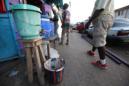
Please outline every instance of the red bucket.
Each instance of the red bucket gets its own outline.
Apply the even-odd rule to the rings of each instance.
[[[45,72],[45,79],[49,82],[53,84],[57,84],[61,82],[63,79],[64,63],[64,60],[59,58],[54,58],[56,62],[60,63],[58,64],[58,68],[53,69],[52,66],[51,61],[52,63],[52,59],[47,60],[44,64]],[[59,66],[60,64],[60,68]],[[56,63],[56,65],[57,65],[57,64]]]

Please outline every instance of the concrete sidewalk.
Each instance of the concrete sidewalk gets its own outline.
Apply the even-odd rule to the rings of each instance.
[[[114,62],[107,58],[107,62],[109,63],[109,67],[107,70],[103,70],[96,67],[90,64],[90,62],[95,60],[98,59],[98,55],[95,57],[88,56],[86,53],[87,50],[91,49],[92,46],[87,42],[81,38],[81,35],[75,32],[74,32],[70,34],[70,45],[66,46],[67,45],[59,46],[57,48],[62,58],[64,58],[66,63],[65,65],[63,81],[59,84],[55,86],[129,86],[129,68],[128,68],[123,65],[118,65],[114,63]],[[23,63],[18,65],[17,64],[16,68],[19,72],[18,76],[14,77],[8,77],[8,72],[3,73],[0,77],[0,86],[29,86],[28,82],[27,81],[27,77],[25,67],[26,65]],[[39,86],[36,81],[37,81],[35,78],[35,81],[33,85],[30,86]],[[44,83],[44,86],[53,86],[46,83]]]
[[[64,79],[61,86],[129,86],[129,68],[128,68],[123,65],[118,65],[109,59],[107,57],[107,61],[109,64],[109,66],[107,70],[102,70],[90,64],[90,62],[95,60],[98,59],[98,55],[95,57],[88,56],[86,53],[87,50],[91,49],[92,46],[89,43],[82,39],[81,35],[77,33],[73,32],[75,33],[72,33],[70,38],[71,38],[69,46],[64,46],[62,49],[60,46],[59,50],[62,58],[63,57],[65,59],[66,63],[64,77]]]

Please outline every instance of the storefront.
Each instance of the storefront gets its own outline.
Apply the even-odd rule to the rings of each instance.
[[[11,14],[10,10],[9,10],[12,4],[15,4],[22,3],[18,0],[0,0],[0,62],[3,61],[9,60],[15,58],[19,57],[20,55],[20,49],[18,41],[18,37],[16,29],[14,23],[13,18]]]
[[[21,51],[23,47],[21,47],[21,45],[19,41],[19,38],[18,33],[16,29],[12,14],[10,10],[11,9],[11,5],[13,5],[23,3],[34,5],[38,7],[42,10],[42,12],[44,11],[42,6],[43,6],[43,4],[41,0],[0,0],[0,23],[1,21],[0,26],[0,61],[4,61],[16,58],[20,56],[21,56],[22,52],[21,54]],[[61,7],[63,6],[63,1],[61,0],[44,0],[45,2],[45,3],[49,4],[54,3],[58,6]]]

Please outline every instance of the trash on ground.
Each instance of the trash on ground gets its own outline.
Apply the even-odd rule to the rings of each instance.
[[[50,48],[50,58],[59,58],[60,55],[59,54],[57,50],[53,48]],[[45,56],[48,56],[47,47],[47,45],[43,45],[43,49],[44,49]]]
[[[18,71],[14,69],[10,71],[9,76],[10,77],[12,77],[18,75],[19,71]]]

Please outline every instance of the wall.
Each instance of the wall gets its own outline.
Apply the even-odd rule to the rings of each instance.
[[[118,17],[129,18],[129,6],[127,6],[116,10],[115,12],[115,16]]]
[[[18,46],[17,40],[16,37],[15,24],[14,24],[12,15],[10,11],[8,11],[10,9],[10,5],[12,5],[9,3],[15,4],[19,3],[16,1],[16,2],[13,0],[13,3],[12,0],[8,1],[10,0],[5,0],[5,6],[7,11],[5,13],[0,13],[0,62],[3,61],[9,60],[15,58],[17,57],[15,56],[19,56],[19,51],[20,53]]]

